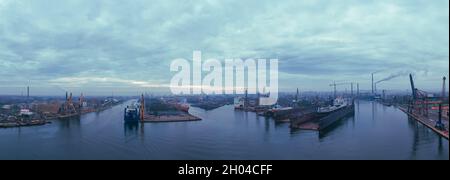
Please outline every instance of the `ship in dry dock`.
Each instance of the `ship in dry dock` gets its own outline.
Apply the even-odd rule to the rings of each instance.
[[[332,105],[324,107],[319,107],[316,112],[309,113],[299,117],[291,119],[291,128],[305,129],[312,130],[322,130],[330,126],[345,117],[354,114],[354,104],[353,99],[348,99],[339,97],[334,100]]]

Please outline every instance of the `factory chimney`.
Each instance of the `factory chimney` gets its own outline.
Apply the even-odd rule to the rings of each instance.
[[[351,83],[351,97],[353,97],[353,83]]]
[[[30,101],[29,98],[29,86],[27,86],[27,95],[26,104],[27,108],[30,108],[29,101]]]
[[[357,83],[357,97],[359,97],[359,83]]]
[[[371,75],[371,79],[372,83],[371,81],[372,89],[372,94],[374,94],[374,81],[373,74],[374,76],[373,72]]]
[[[245,97],[244,104],[244,108],[247,109],[248,103],[248,89],[245,89]]]

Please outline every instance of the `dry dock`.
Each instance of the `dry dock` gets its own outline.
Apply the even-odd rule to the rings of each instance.
[[[30,120],[32,121],[24,122],[20,121],[14,122],[1,122],[0,124],[0,128],[7,128],[18,127],[31,126],[35,126],[44,125],[50,122],[43,120]]]
[[[201,119],[201,118],[188,114],[180,114],[176,115],[163,115],[159,116],[151,115],[145,115],[144,120],[141,122],[147,122],[151,123],[160,122],[177,122],[196,121],[200,121]]]

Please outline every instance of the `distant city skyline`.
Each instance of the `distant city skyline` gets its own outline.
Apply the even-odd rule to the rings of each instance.
[[[174,73],[169,70],[170,61],[177,58],[190,58],[195,50],[203,51],[203,59],[236,57],[247,58],[277,58],[279,62],[279,82],[280,92],[294,92],[297,87],[302,91],[313,91],[332,92],[332,82],[359,82],[361,90],[371,90],[371,73],[375,73],[375,81],[386,80],[378,84],[378,89],[405,91],[410,89],[408,73],[414,74],[417,88],[439,92],[442,87],[442,76],[449,77],[449,0],[426,1],[412,0],[386,1],[303,1],[291,0],[271,1],[267,0],[229,1],[149,1],[139,0],[131,2],[124,1],[54,0],[21,1],[11,0],[0,0],[0,78],[0,95],[20,95],[30,85],[32,95],[64,95],[65,91],[90,95],[134,95],[144,92],[169,92],[168,86]],[[346,87],[340,86],[338,91],[344,91]]]

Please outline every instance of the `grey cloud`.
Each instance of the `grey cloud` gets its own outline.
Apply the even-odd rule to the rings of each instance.
[[[45,82],[60,78],[73,77],[104,77],[164,83],[170,81],[169,65],[171,60],[177,58],[191,59],[193,50],[201,50],[206,57],[227,58],[239,57],[266,58],[278,58],[280,62],[280,82],[287,87],[313,82],[321,85],[310,85],[311,89],[320,90],[333,79],[340,80],[355,77],[359,81],[366,81],[368,73],[382,69],[389,70],[405,69],[425,72],[421,78],[426,86],[433,86],[426,81],[444,75],[448,76],[449,23],[448,12],[449,2],[445,0],[425,1],[420,0],[380,1],[342,1],[338,0],[312,1],[283,0],[279,1],[236,0],[226,1],[171,1],[165,0],[153,1],[137,0],[132,2],[121,0],[112,1],[108,0],[91,1],[85,0],[46,0],[26,1],[0,0],[0,75],[11,77],[10,82],[25,82],[30,78]],[[403,88],[394,84],[391,88]]]

